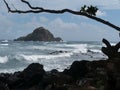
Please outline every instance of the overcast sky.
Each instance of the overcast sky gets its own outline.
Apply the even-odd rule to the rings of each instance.
[[[63,40],[68,41],[101,41],[103,37],[104,38],[105,38],[112,41],[120,41],[119,34],[119,32],[103,24],[99,23],[95,21],[82,16],[78,16],[67,13],[59,15],[53,14],[44,13],[36,14],[16,14],[8,13],[7,9],[4,3],[3,4],[3,0],[0,0],[0,9],[1,7],[0,14],[0,39],[14,39],[21,36],[25,35],[31,32],[36,28],[42,26],[50,31],[56,36],[58,36],[62,38]],[[118,26],[120,26],[120,0],[28,0],[35,6],[42,6],[45,8],[56,9],[60,9],[67,8],[75,10],[80,10],[80,7],[84,5],[84,4],[89,5],[94,5],[98,7],[99,9],[99,11],[97,13],[97,17],[99,17],[108,21]],[[14,7],[18,9],[27,9],[28,7],[21,3],[20,0],[7,0],[12,8],[14,9]]]

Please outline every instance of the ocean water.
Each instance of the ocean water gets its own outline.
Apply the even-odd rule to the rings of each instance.
[[[101,51],[102,43],[100,42],[87,42],[79,41],[58,42],[40,42],[26,41],[28,42],[20,41],[8,41],[6,40],[2,41],[1,39],[0,44],[0,73],[4,72],[12,73],[16,71],[20,71],[27,67],[29,64],[34,63],[39,63],[44,65],[44,69],[47,71],[49,71],[53,69],[57,69],[60,71],[64,70],[65,68],[69,68],[73,61],[78,60],[78,61],[85,60],[90,60],[90,61],[94,60],[98,60],[102,59],[102,60],[107,58]]]

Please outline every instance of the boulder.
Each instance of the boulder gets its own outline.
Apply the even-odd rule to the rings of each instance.
[[[82,78],[86,75],[88,70],[86,65],[88,61],[82,60],[84,61],[74,61],[71,66],[70,69],[66,70],[68,69],[64,70],[64,72],[62,73],[64,73],[71,76],[76,79],[78,79]]]
[[[27,68],[23,70],[19,76],[19,77],[26,78],[32,78],[34,75],[39,74],[41,76],[43,76],[45,74],[45,70],[43,69],[43,65],[42,65],[38,63],[34,63],[30,64]]]
[[[40,28],[37,28],[31,33],[25,36],[17,38],[17,39],[14,40],[16,41],[61,41],[63,40],[59,37],[54,37],[54,35],[49,31],[43,27],[38,27]]]
[[[39,83],[45,74],[45,70],[43,69],[43,65],[42,65],[38,63],[33,63],[31,64],[19,74],[19,76],[17,77],[21,78],[17,81],[15,82],[19,83],[18,85],[18,89],[20,87],[27,87],[35,85]]]

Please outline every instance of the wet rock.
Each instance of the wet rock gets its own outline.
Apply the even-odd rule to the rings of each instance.
[[[59,72],[59,71],[55,69],[46,72],[43,68],[43,65],[36,63],[30,64],[27,68],[20,72],[16,72],[12,74],[7,74],[4,73],[0,74],[0,90],[2,90],[1,88],[5,89],[6,90],[45,90],[120,90],[120,60],[106,60],[92,61],[88,61],[82,60],[84,61],[74,61],[69,69],[65,69],[63,72]]]
[[[42,65],[38,63],[33,63],[31,64],[18,75],[18,77],[19,79],[14,82],[13,86],[13,88],[15,84],[16,88],[23,87],[29,87],[35,85],[39,83],[43,77],[45,73],[45,70],[43,69],[43,65]]]
[[[70,69],[66,70],[68,69],[64,70],[63,74],[64,73],[71,76],[76,79],[80,78],[78,79],[85,77],[86,73],[87,75],[88,70],[86,66],[86,63],[89,61],[83,61],[85,60],[81,61],[74,61],[71,66]]]
[[[43,69],[43,65],[42,65],[38,63],[33,63],[31,64],[25,69],[20,73],[19,77],[26,78],[31,78],[35,75],[38,75],[43,76],[45,74],[45,70]]]
[[[52,54],[58,54],[63,53],[67,53],[67,51],[65,51],[59,50],[61,51],[56,51],[49,53]]]
[[[9,90],[9,89],[8,85],[2,82],[0,82],[0,90]]]
[[[53,70],[50,71],[52,74],[59,73],[59,71],[55,69],[51,69]]]

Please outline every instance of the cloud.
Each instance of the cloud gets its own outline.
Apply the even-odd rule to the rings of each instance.
[[[98,16],[106,16],[106,12],[98,10],[96,14]]]
[[[1,23],[0,21],[0,26],[3,27],[8,28],[13,25],[13,22],[5,15],[0,13],[0,19]]]
[[[47,23],[46,28],[48,28],[48,30],[49,30],[56,36],[62,37],[64,40],[68,40],[73,39],[74,35],[73,32],[78,32],[76,31],[80,28],[79,27],[76,23],[70,22],[65,22],[63,19],[59,18],[55,18],[55,19],[51,21],[49,19],[48,25]]]
[[[16,33],[17,33],[16,37],[23,36],[23,35],[27,35],[27,34],[32,32],[34,29],[43,25],[40,21],[39,17],[31,16],[33,17],[29,16],[31,17],[30,20],[24,20],[24,22],[22,23],[16,23],[16,27],[15,28],[17,29]]]
[[[44,23],[48,22],[48,18],[47,18],[43,16],[40,17],[40,22]]]
[[[106,38],[106,39],[115,41],[118,40],[118,32],[115,30],[107,26],[101,26],[96,24],[92,24],[91,22],[91,24],[86,22],[82,22],[81,25],[83,28],[84,31],[85,29],[84,34],[84,36],[86,32],[87,37],[86,38],[84,37],[86,40],[88,37],[88,41],[90,39],[94,41],[94,40],[98,41],[96,40],[102,40],[102,38]]]
[[[0,31],[0,39],[5,39],[3,38],[8,39],[6,38],[11,39],[15,39],[17,37],[28,34],[29,33],[33,31],[31,30],[33,30],[37,27],[42,26],[42,25],[38,20],[38,18],[33,16],[32,19],[30,15],[31,20],[25,20],[26,17],[23,16],[19,17],[21,16],[17,17],[19,16],[13,14],[13,16],[11,15],[12,16],[8,16],[9,14],[0,13],[0,22],[1,20],[0,24],[0,28],[1,26]]]
[[[63,38],[64,40],[68,40],[69,42],[69,40],[78,41],[87,40],[87,41],[91,40],[95,41],[93,40],[97,41],[100,40],[98,41],[102,40],[103,37],[109,39],[113,40],[114,38],[114,40],[118,37],[116,37],[118,33],[114,30],[113,29],[109,29],[109,27],[103,26],[101,26],[87,22],[74,23],[72,22],[66,22],[60,18],[57,18],[52,21],[50,22],[49,23],[47,26],[48,29],[52,31],[50,32],[53,32],[55,36],[59,36]]]
[[[13,37],[12,34],[13,33],[15,32],[12,32],[14,24],[14,21],[13,23],[11,19],[6,16],[8,15],[2,14],[0,12],[0,39],[7,39]]]
[[[50,26],[52,26],[62,30],[73,30],[74,28],[74,30],[78,29],[78,25],[75,23],[69,22],[65,22],[60,18],[56,18],[56,19],[50,22]]]
[[[101,4],[102,2],[101,6],[102,8],[107,9],[120,9],[120,1],[118,0],[103,0],[105,1],[101,0]]]

